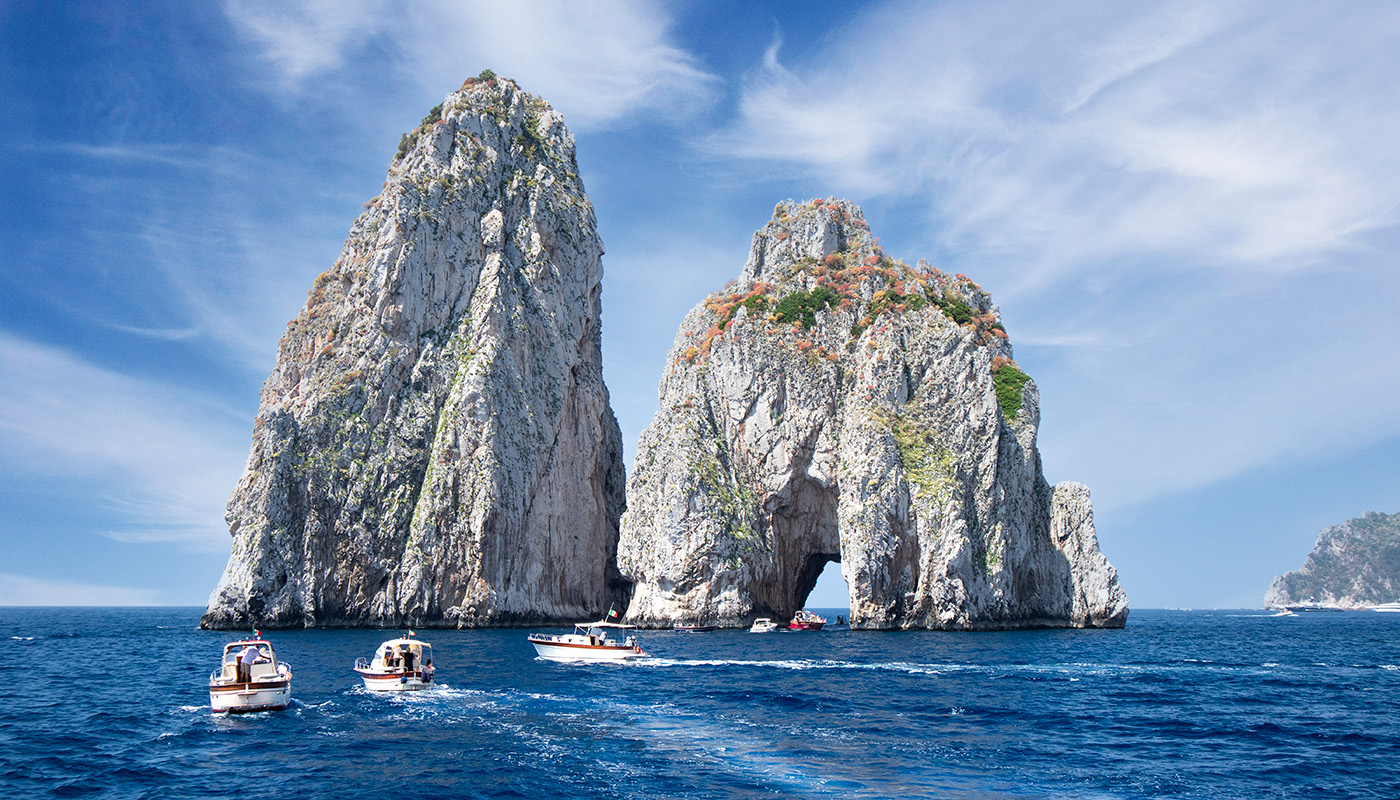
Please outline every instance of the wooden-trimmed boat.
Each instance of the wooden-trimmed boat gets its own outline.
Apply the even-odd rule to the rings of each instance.
[[[407,636],[383,642],[376,650],[372,658],[359,657],[356,661],[353,669],[359,674],[367,690],[385,692],[412,691],[425,689],[433,682],[432,645],[414,638],[414,631],[409,631]]]
[[[629,636],[621,643],[607,635],[608,629],[631,629],[636,626],[604,621],[577,623],[572,634],[551,635],[547,634],[531,634],[526,638],[535,648],[539,657],[556,661],[622,661],[646,656],[634,636]]]
[[[271,643],[259,637],[231,642],[224,646],[220,667],[210,674],[209,687],[211,710],[215,713],[240,713],[282,710],[290,704],[292,671],[285,663],[279,663]]]

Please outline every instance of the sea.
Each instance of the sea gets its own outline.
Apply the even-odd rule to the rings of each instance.
[[[230,633],[200,631],[198,608],[0,608],[0,786],[9,797],[181,798],[976,798],[980,800],[1042,798],[1400,798],[1400,614],[1353,612],[1276,616],[1271,612],[1134,610],[1125,629],[958,633],[852,631],[839,625],[819,632],[640,632],[648,658],[625,664],[562,664],[537,659],[524,630],[422,630],[418,636],[434,645],[437,687],[388,697],[364,691],[351,665],[398,630],[268,631],[279,657],[293,668],[293,704],[287,710],[226,717],[209,712],[207,680]]]

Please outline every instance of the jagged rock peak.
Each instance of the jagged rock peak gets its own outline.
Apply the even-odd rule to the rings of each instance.
[[[1018,368],[998,310],[986,292],[966,277],[890,259],[872,236],[859,208],[839,199],[779,203],[770,222],[756,234],[739,278],[695,307],[680,325],[660,387],[661,407],[637,447],[619,548],[619,568],[635,584],[630,619],[656,625],[697,617],[738,626],[758,616],[787,617],[800,607],[825,563],[839,559],[851,594],[852,625],[867,628],[993,628],[1043,626],[1123,626],[1128,606],[1114,570],[1099,551],[1087,489],[1077,484],[1046,485],[1035,446],[1039,416],[1036,384]]]
[[[557,111],[508,80],[483,75],[450,95],[401,141],[380,195],[366,203],[334,265],[315,280],[307,301],[280,341],[277,364],[264,386],[247,467],[230,501],[227,518],[234,541],[229,564],[201,622],[207,627],[346,625],[493,625],[579,619],[627,596],[614,564],[618,518],[624,505],[620,434],[601,377],[600,325],[603,246],[575,164],[573,139]]]
[[[1314,604],[1357,609],[1400,601],[1400,514],[1366,512],[1362,516],[1321,530],[1301,569],[1276,577],[1267,591],[1264,602],[1267,607]]]

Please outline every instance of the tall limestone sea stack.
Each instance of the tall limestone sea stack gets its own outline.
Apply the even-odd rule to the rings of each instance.
[[[769,224],[756,233],[740,278],[690,311],[676,337],[660,388],[661,408],[640,439],[630,480],[618,554],[622,575],[636,583],[629,610],[630,621],[660,625],[676,619],[698,619],[733,625],[761,616],[788,617],[802,604],[826,562],[839,559],[851,596],[851,626],[872,629],[985,629],[1031,627],[1122,627],[1129,609],[1115,571],[1099,551],[1087,488],[1073,483],[1048,486],[1035,445],[1039,416],[1037,387],[1016,365],[997,310],[986,293],[966,277],[892,261],[876,245],[858,208],[845,202],[820,200],[779,203]]]
[[[200,624],[212,628],[336,625],[504,625],[583,618],[627,597],[614,560],[625,487],[620,434],[601,377],[600,324],[601,241],[574,162],[574,142],[557,111],[509,81],[485,73],[451,94],[402,143],[382,192],[353,224],[340,258],[315,281],[304,309],[289,325],[262,395],[247,467],[227,507],[233,554]]]

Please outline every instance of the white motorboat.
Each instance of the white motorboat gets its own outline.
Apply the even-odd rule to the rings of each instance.
[[[292,672],[286,664],[279,663],[272,645],[261,637],[231,642],[224,646],[220,667],[211,674],[209,681],[210,704],[214,713],[237,713],[282,710],[290,703]]]
[[[386,692],[411,691],[427,688],[433,682],[432,645],[414,638],[414,631],[409,631],[407,636],[383,642],[376,650],[375,655],[369,659],[361,657],[356,660],[354,669],[361,677],[367,690]]]
[[[1376,606],[1373,610],[1377,612],[1400,612],[1400,602],[1388,602]]]
[[[777,631],[779,627],[771,618],[757,618],[749,630],[750,633],[769,633]]]
[[[530,634],[527,639],[535,648],[539,657],[556,661],[616,661],[627,660],[646,656],[634,636],[628,636],[621,643],[607,635],[608,629],[631,629],[635,626],[605,621],[576,623],[573,634],[552,635],[546,634]]]

